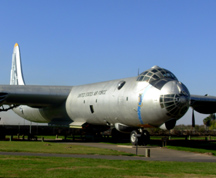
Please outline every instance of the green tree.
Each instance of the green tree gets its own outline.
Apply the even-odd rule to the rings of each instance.
[[[205,124],[208,128],[209,127],[210,130],[216,129],[216,119],[215,114],[211,114],[203,120],[204,126]]]
[[[211,114],[210,115],[211,119],[214,120],[216,119],[215,114],[215,113]]]
[[[205,124],[208,128],[210,126],[211,122],[211,117],[209,116],[204,119],[203,120],[204,126]]]
[[[211,130],[212,130],[216,129],[216,121],[215,120],[211,120],[211,124],[209,128]]]

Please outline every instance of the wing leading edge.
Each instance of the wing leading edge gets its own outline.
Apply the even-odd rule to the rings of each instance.
[[[23,85],[0,85],[0,105],[27,105],[31,107],[37,107],[39,108],[49,106],[55,106],[63,103],[67,98],[72,88],[71,86],[33,86],[27,85],[29,86]]]

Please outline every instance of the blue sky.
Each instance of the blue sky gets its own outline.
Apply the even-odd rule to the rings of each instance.
[[[216,79],[215,75],[216,59],[216,12],[215,10],[216,4],[215,0],[202,1],[198,0],[179,0],[173,1],[169,0],[138,0],[134,1],[122,0],[92,0],[72,1],[66,0],[62,1],[58,0],[44,0],[31,1],[27,0],[17,1],[8,0],[0,2],[0,58],[1,64],[0,77],[1,75],[0,83],[5,84],[9,84],[11,62],[11,58],[13,47],[16,42],[20,45],[23,68],[26,84],[51,85],[78,85],[134,76],[137,75],[138,67],[141,72],[155,65],[165,68],[173,72],[180,81],[184,83],[192,94],[198,94],[203,95],[207,93],[216,96]],[[191,112],[178,123],[191,124]],[[197,124],[202,124],[202,119],[197,119]],[[198,117],[203,118],[199,114]]]

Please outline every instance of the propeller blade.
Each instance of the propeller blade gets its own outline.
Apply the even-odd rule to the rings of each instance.
[[[195,125],[195,122],[194,109],[192,111],[192,126],[194,129]]]

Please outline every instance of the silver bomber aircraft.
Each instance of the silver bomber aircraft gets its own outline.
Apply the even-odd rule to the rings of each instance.
[[[130,139],[132,144],[139,143],[139,145],[145,145],[150,139],[149,133],[144,129],[151,127],[166,129],[171,129],[175,127],[176,121],[182,117],[187,111],[190,106],[197,112],[208,114],[216,112],[216,97],[210,96],[205,96],[191,95],[186,86],[177,79],[175,75],[168,70],[155,66],[134,77],[91,84],[78,86],[35,86],[25,85],[22,72],[20,52],[18,44],[16,42],[13,52],[10,85],[0,85],[0,103],[2,107],[1,111],[6,111],[10,109],[23,118],[33,122],[46,123],[60,125],[66,125],[72,128],[88,128],[96,132],[105,130],[109,128],[113,128],[113,133],[118,133],[117,131],[125,133],[130,133]],[[7,105],[9,107],[4,109],[3,105]],[[192,119],[194,126],[194,116]]]

